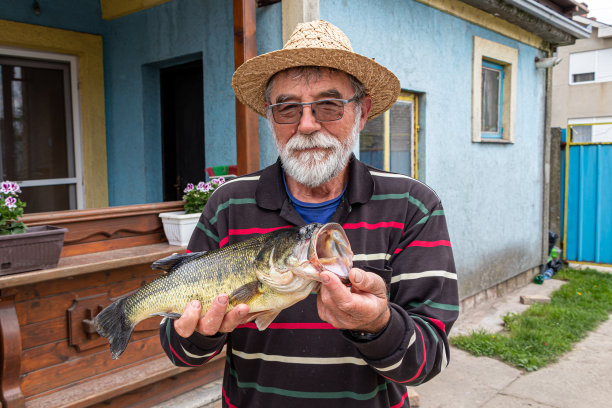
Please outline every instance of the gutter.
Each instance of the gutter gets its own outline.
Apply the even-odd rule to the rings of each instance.
[[[560,30],[569,34],[577,39],[589,38],[591,34],[591,27],[586,28],[575,22],[569,19],[533,0],[505,0],[505,2],[518,8],[559,29]]]

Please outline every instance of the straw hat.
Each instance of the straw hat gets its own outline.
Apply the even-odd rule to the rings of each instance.
[[[395,103],[400,91],[399,80],[391,71],[369,58],[353,52],[349,39],[340,29],[326,21],[319,20],[299,24],[288,40],[283,49],[257,56],[247,61],[239,67],[233,75],[232,86],[238,99],[259,114],[265,117],[265,90],[270,79],[275,73],[289,68],[303,66],[318,66],[334,68],[349,73],[362,82],[372,99],[372,108],[367,119],[372,119],[389,109]]]

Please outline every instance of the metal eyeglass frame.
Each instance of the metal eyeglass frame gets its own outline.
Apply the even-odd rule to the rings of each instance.
[[[319,100],[311,102],[302,103],[298,102],[284,102],[268,105],[267,109],[271,109],[276,106],[285,105],[300,105],[301,107],[299,116],[295,122],[278,122],[273,111],[272,116],[274,120],[277,124],[294,124],[299,123],[302,117],[303,113],[303,107],[306,105],[311,105],[311,109],[312,113],[314,117],[317,122],[328,122],[337,121],[343,118],[344,114],[345,105],[351,102],[355,101],[359,99],[356,93],[352,98],[348,99],[329,99]],[[337,119],[329,120],[320,120],[317,118],[316,111],[312,107],[312,105],[318,103],[327,102],[330,101],[337,101],[342,102],[342,113]]]

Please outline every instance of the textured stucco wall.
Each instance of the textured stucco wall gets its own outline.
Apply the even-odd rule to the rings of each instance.
[[[233,70],[233,47],[232,2],[210,0],[182,0],[169,2],[152,8],[109,21],[105,37],[105,80],[107,84],[107,96],[106,100],[109,161],[109,196],[111,205],[115,205],[162,201],[161,178],[161,136],[159,110],[159,68],[202,58],[204,81],[204,113],[206,165],[232,164],[236,161],[234,96],[231,87],[231,74]]]
[[[403,89],[422,93],[427,102],[421,106],[420,166],[426,166],[425,177],[420,177],[439,194],[445,207],[458,270],[461,297],[466,297],[501,282],[541,263],[542,236],[543,158],[545,91],[545,70],[535,70],[534,59],[539,50],[417,2],[400,0],[374,3],[364,0],[328,0],[320,2],[320,16],[341,28],[349,37],[356,52],[375,58],[398,76]],[[519,50],[516,125],[516,143],[504,145],[471,142],[472,47],[474,35],[515,48]]]

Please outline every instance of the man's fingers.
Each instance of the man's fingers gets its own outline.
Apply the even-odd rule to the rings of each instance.
[[[192,335],[198,323],[201,311],[201,306],[199,301],[193,299],[186,307],[183,313],[180,318],[174,321],[174,327],[177,333],[182,337],[188,337]]]
[[[357,268],[354,268],[349,271],[349,278],[352,284],[353,288],[363,292],[371,293],[379,297],[386,297],[386,293],[387,289],[384,281],[381,277],[374,273],[369,273]]]
[[[219,330],[224,318],[227,309],[228,297],[226,294],[221,294],[214,299],[209,309],[197,324],[197,331],[204,335],[209,336],[216,334]]]
[[[352,300],[351,294],[345,285],[340,280],[338,276],[330,272],[325,271],[320,274],[323,284],[321,290],[321,296],[324,303],[331,302],[340,307],[343,305],[349,304]]]
[[[228,333],[232,331],[240,324],[245,323],[248,319],[248,315],[249,309],[248,305],[244,304],[240,304],[226,314],[218,330],[219,332]]]

